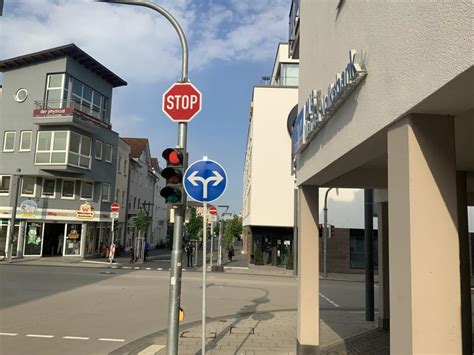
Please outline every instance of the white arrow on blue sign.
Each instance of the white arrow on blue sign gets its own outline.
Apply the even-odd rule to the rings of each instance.
[[[199,160],[190,165],[186,171],[184,177],[184,188],[189,197],[199,202],[211,202],[219,198],[225,191],[227,184],[227,176],[222,166],[217,162],[210,160]]]

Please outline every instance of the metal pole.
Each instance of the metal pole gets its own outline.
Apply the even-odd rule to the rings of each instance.
[[[366,301],[366,321],[374,321],[374,274],[373,251],[373,190],[369,189],[365,189],[364,191],[365,233],[365,279]]]
[[[182,195],[182,205],[175,207],[175,219],[173,235],[173,247],[171,259],[169,305],[167,351],[167,355],[174,355],[178,354],[179,313],[180,306],[182,265],[182,242],[184,217],[186,206],[186,195]],[[96,0],[99,2],[133,5],[147,7],[156,11],[162,15],[170,22],[177,32],[181,44],[182,52],[182,69],[181,82],[188,82],[188,44],[183,30],[178,22],[168,11],[159,5],[150,1],[140,0]],[[183,148],[184,160],[184,171],[187,167],[187,154],[186,150],[187,136],[187,123],[180,121],[178,131],[178,147]]]
[[[327,199],[329,191],[333,189],[329,188],[326,192],[325,196],[324,205],[324,216],[323,237],[323,273],[324,277],[327,277],[327,240],[328,236],[327,221]]]
[[[20,175],[12,175],[12,191],[14,191],[12,205],[11,219],[9,231],[6,242],[7,246],[7,262],[11,264],[11,260],[13,251],[13,239],[14,231],[15,227],[16,213],[18,202],[19,189],[20,183]]]
[[[207,204],[205,201],[203,204],[204,213],[203,222],[203,268],[202,291],[202,350],[201,354],[205,355],[206,351],[206,293],[206,279],[207,265],[206,261],[207,253]]]
[[[115,247],[114,249],[113,247],[114,243],[114,236],[115,238],[114,229],[114,224],[115,218],[112,218],[111,227],[111,242],[109,252],[109,258],[110,263],[114,263],[113,262],[115,251]],[[113,249],[112,251],[112,247]],[[111,252],[113,251],[113,253]]]
[[[211,228],[210,235],[211,239],[210,252],[210,267],[212,271],[213,261],[213,242],[214,238],[213,234],[214,228],[214,221],[211,221]]]
[[[224,226],[224,221],[225,220],[221,219],[219,227],[218,246],[218,252],[217,263],[219,270],[222,268],[222,241]]]

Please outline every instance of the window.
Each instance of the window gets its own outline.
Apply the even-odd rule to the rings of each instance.
[[[124,160],[124,174],[126,177],[127,173],[127,160]]]
[[[67,90],[63,91],[65,74],[49,74],[47,78],[46,100],[46,104],[47,108],[61,108],[65,106],[65,101],[67,98]]]
[[[42,197],[48,197],[53,198],[55,197],[56,181],[55,179],[43,179],[42,193]]]
[[[93,198],[93,195],[94,183],[92,182],[81,181],[81,188],[80,195],[81,199],[90,200],[94,199]]]
[[[70,76],[68,76],[69,81],[72,88],[72,97],[73,107],[95,118],[99,119],[103,121],[108,122],[107,113],[107,109],[108,101],[107,97],[106,97],[90,87],[84,84],[78,80]]]
[[[15,143],[16,133],[15,131],[5,131],[4,136],[3,152],[13,152],[14,150]]]
[[[120,192],[120,191],[118,188],[116,191],[115,200],[114,198],[115,202],[119,202]]]
[[[67,143],[68,137],[68,131],[39,131],[37,137],[37,146],[36,151],[35,164],[41,165],[46,164],[66,164]]]
[[[111,187],[109,183],[102,183],[101,196],[101,201],[105,202],[109,202],[110,200],[110,189]]]
[[[68,164],[82,168],[90,169],[91,155],[91,148],[92,138],[78,134],[74,132],[70,132],[70,142],[68,158]]]
[[[0,195],[8,195],[9,193],[10,185],[10,181],[11,177],[6,175],[0,175]]]
[[[137,208],[136,207],[136,197],[134,197],[133,202],[133,209]]]
[[[125,205],[125,191],[122,191],[122,201],[121,199],[123,205],[124,203]]]
[[[102,160],[103,142],[99,140],[96,140],[95,147],[95,159],[100,160]]]
[[[33,131],[23,131],[21,132],[20,141],[20,151],[29,151],[31,150],[32,132]]]
[[[118,158],[117,169],[118,173],[121,173],[121,156],[120,154]]]
[[[281,70],[280,74],[281,76],[279,82],[280,85],[297,86],[298,86],[299,76],[299,68],[298,64],[281,64]]]
[[[108,144],[106,144],[105,155],[105,161],[109,163],[113,162],[112,161],[112,152],[113,148],[112,145]]]
[[[75,180],[63,180],[62,182],[62,186],[61,197],[64,199],[74,199],[75,195]]]
[[[21,192],[21,196],[30,196],[34,197],[35,195],[36,181],[36,177],[23,177],[22,180]]]

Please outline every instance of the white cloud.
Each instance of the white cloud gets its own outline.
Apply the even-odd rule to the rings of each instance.
[[[0,27],[0,58],[6,58],[69,43],[75,43],[80,47],[127,81],[148,82],[160,80],[171,81],[179,78],[181,67],[181,48],[175,31],[165,19],[152,11],[141,7],[96,3],[89,0],[22,0],[5,8]],[[207,66],[214,60],[244,60],[257,61],[273,59],[277,42],[285,39],[287,29],[289,1],[285,0],[233,1],[219,1],[165,0],[159,2],[177,18],[187,35],[190,48],[190,70],[199,70]]]

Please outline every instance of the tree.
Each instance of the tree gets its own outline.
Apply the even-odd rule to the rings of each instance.
[[[197,209],[193,208],[190,211],[190,217],[189,221],[185,226],[188,238],[194,240],[198,239],[199,235],[202,235],[203,220],[202,216],[197,216],[196,210]]]
[[[226,222],[226,227],[224,235],[224,244],[225,248],[227,248],[232,244],[233,238],[238,237],[240,237],[242,233],[242,220],[238,216],[234,216],[233,219],[230,220]]]
[[[147,216],[144,210],[140,209],[137,215],[134,219],[133,221],[135,226],[140,233],[141,231],[141,234],[145,234],[151,222],[151,217]]]

